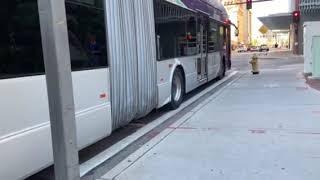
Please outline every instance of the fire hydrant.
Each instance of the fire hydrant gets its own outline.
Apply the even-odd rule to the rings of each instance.
[[[252,73],[255,75],[259,74],[259,72],[260,74],[259,69],[258,57],[255,53],[252,57],[251,61],[249,62],[252,66]]]

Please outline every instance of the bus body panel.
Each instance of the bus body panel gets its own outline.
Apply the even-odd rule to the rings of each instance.
[[[198,86],[196,68],[196,59],[200,56],[196,55],[198,56],[187,57],[177,58],[160,61],[157,62],[157,79],[158,87],[158,108],[159,108],[169,103],[171,99],[171,89],[174,72],[178,66],[182,66],[183,69],[185,74],[186,82],[186,93],[189,92]]]
[[[36,172],[45,167],[53,163],[52,155],[51,134],[45,77],[43,74],[42,76],[36,76],[13,79],[1,80],[0,86],[5,88],[0,89],[1,96],[4,100],[0,101],[0,110],[2,118],[2,123],[7,126],[1,126],[0,149],[0,160],[7,163],[0,163],[0,179],[19,179]],[[101,69],[85,71],[73,72],[73,84],[75,100],[77,133],[78,145],[79,149],[83,148],[111,134],[112,129],[111,120],[111,110],[109,98],[110,94],[109,87],[109,69]],[[13,102],[12,99],[19,99]]]
[[[220,52],[216,52],[212,53],[209,53],[208,56],[208,80],[210,81],[216,78],[218,75],[220,68],[221,57]]]
[[[196,55],[194,56],[184,57],[165,60],[159,61],[157,62],[158,96],[158,108],[159,108],[167,104],[171,101],[171,89],[174,72],[178,66],[182,67],[185,74],[185,82],[186,94],[207,82],[205,81],[198,81],[197,70],[197,59],[201,55]],[[207,66],[208,70],[208,82],[216,78],[220,69],[220,64],[221,60],[220,52],[215,52],[208,55],[208,62]]]

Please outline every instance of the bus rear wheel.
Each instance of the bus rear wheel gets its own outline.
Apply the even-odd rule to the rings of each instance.
[[[171,95],[171,99],[170,106],[172,110],[179,108],[183,100],[185,93],[185,87],[183,74],[181,70],[180,69],[176,69],[173,76],[172,82]]]

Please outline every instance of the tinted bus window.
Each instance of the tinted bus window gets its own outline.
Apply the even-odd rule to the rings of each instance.
[[[72,69],[73,71],[82,70],[103,67],[107,67],[107,54],[106,45],[105,24],[103,2],[103,0],[66,0],[66,8],[68,29],[69,41]]]
[[[158,56],[159,60],[169,59],[178,57],[189,56],[197,54],[197,34],[196,30],[197,26],[196,19],[196,15],[188,10],[182,8],[160,0],[155,0],[155,13],[156,29]]]
[[[211,19],[209,23],[208,36],[208,52],[211,53],[216,51],[219,50],[218,39],[218,27],[217,23],[216,23],[212,20]]]
[[[44,67],[42,51],[41,36],[37,3],[37,0],[6,0],[2,2],[1,1],[0,12],[0,78],[10,78],[44,73]]]

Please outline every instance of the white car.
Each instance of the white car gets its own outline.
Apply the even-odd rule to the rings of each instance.
[[[247,52],[247,48],[245,46],[242,46],[238,47],[236,51],[239,53],[243,52]]]

